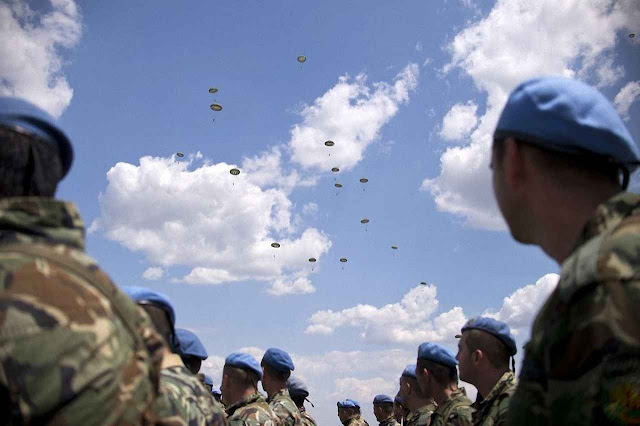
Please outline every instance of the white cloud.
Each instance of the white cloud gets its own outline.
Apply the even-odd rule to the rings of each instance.
[[[348,76],[341,77],[336,85],[315,101],[313,105],[307,106],[300,112],[304,122],[292,126],[290,145],[293,161],[306,169],[318,169],[327,171],[336,166],[344,170],[352,169],[362,158],[367,147],[378,138],[382,128],[398,111],[400,105],[408,102],[410,92],[416,89],[419,70],[417,64],[410,64],[397,75],[392,85],[384,82],[374,83],[372,89],[366,85],[366,76],[361,74],[351,81]],[[329,148],[323,144],[328,140],[335,141],[335,146]]]
[[[310,203],[306,203],[303,207],[303,214],[308,215],[315,215],[318,211],[318,206],[317,204],[313,202],[308,202]]]
[[[176,265],[189,266],[193,270],[180,280],[191,284],[218,284],[244,280],[257,280],[271,283],[271,294],[311,293],[314,289],[308,277],[312,272],[308,265],[308,257],[320,258],[331,248],[331,241],[321,232],[311,227],[297,233],[291,218],[292,203],[287,196],[288,188],[266,187],[281,182],[273,176],[282,176],[272,161],[279,160],[279,152],[272,152],[243,162],[247,167],[236,177],[228,172],[234,166],[226,163],[211,164],[199,154],[189,156],[189,161],[177,161],[173,158],[142,157],[138,166],[126,163],[117,163],[107,174],[108,185],[106,191],[100,195],[101,217],[92,225],[93,229],[103,229],[106,236],[131,250],[143,253],[148,261],[165,269]],[[276,249],[271,247],[272,241],[278,241],[282,246]]]
[[[614,100],[614,105],[620,114],[625,120],[629,120],[629,110],[631,106],[640,96],[640,80],[630,82],[625,85],[616,96]]]
[[[443,119],[441,130],[439,133],[442,138],[449,141],[458,141],[467,136],[477,125],[478,119],[476,114],[478,106],[472,101],[470,101],[465,104],[457,104],[453,106]]]
[[[417,42],[415,48],[416,51],[421,52],[423,51],[423,46],[421,42]]]
[[[491,137],[500,112],[508,94],[516,85],[527,78],[543,75],[561,75],[590,80],[600,86],[614,84],[624,72],[610,60],[618,31],[640,22],[640,4],[635,0],[623,0],[616,2],[606,0],[558,2],[554,0],[542,0],[533,2],[526,0],[498,0],[488,16],[470,25],[458,34],[448,46],[453,60],[443,70],[447,72],[457,69],[471,77],[476,87],[487,94],[486,109],[464,147],[452,147],[443,152],[439,177],[425,179],[421,188],[432,195],[439,210],[461,216],[469,226],[488,229],[505,229],[491,192],[490,177],[488,166]]]
[[[157,280],[163,277],[164,276],[166,271],[161,267],[150,267],[144,271],[142,275],[142,278],[149,280]]]
[[[62,73],[63,61],[59,48],[71,48],[77,44],[81,36],[82,29],[81,16],[74,0],[51,0],[52,11],[42,14],[34,12],[27,3],[20,1],[0,2],[0,77],[0,96],[13,96],[25,98],[57,117],[68,107],[73,95],[73,90]]]

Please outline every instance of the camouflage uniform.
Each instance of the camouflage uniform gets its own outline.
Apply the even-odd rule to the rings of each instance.
[[[150,423],[155,419],[152,411],[157,391],[160,365],[165,346],[144,312],[113,284],[107,276],[84,251],[84,230],[82,221],[73,205],[48,198],[26,197],[0,199],[0,400],[2,424],[137,424]]]
[[[516,381],[514,373],[508,371],[502,376],[487,396],[481,400],[476,400],[472,407],[477,410],[473,415],[473,424],[476,426],[502,426],[506,424],[510,400],[516,388]]]
[[[315,421],[306,410],[304,407],[299,408],[299,409],[301,421],[301,424],[305,426],[317,426],[316,422]]]
[[[283,388],[271,397],[267,399],[267,401],[272,409],[280,419],[283,426],[290,426],[299,425],[301,422],[300,414],[298,408],[290,397],[288,389]]]
[[[433,399],[431,402],[425,405],[414,412],[410,412],[407,418],[406,425],[409,426],[430,426],[431,422],[432,413],[433,414],[437,407]]]
[[[229,426],[257,426],[261,425],[268,426],[281,426],[281,422],[277,416],[269,406],[263,395],[259,393],[255,393],[247,398],[236,403],[227,408],[228,422]]]
[[[436,409],[432,416],[431,421],[432,426],[471,426],[473,423],[473,415],[474,410],[471,406],[471,401],[467,398],[466,393],[464,388],[458,388]]]
[[[344,424],[344,426],[369,426],[365,419],[363,419],[358,413],[358,415],[351,418],[347,420]]]
[[[640,196],[623,191],[599,206],[585,227],[573,252],[563,264],[559,283],[538,314],[532,329],[531,340],[527,345],[518,387],[511,401],[508,424],[517,425],[539,424],[578,425],[639,424],[640,418]]]
[[[227,425],[225,413],[220,406],[199,379],[183,366],[173,366],[161,370],[160,385],[160,394],[159,401],[161,405],[156,411],[161,420],[160,423],[167,425],[184,425],[195,426],[200,425],[223,426]]]
[[[393,415],[390,416],[390,417],[380,422],[379,421],[379,426],[398,426],[399,424]]]

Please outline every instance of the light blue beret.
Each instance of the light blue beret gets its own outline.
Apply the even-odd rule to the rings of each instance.
[[[493,335],[508,347],[512,356],[517,353],[517,349],[515,340],[511,333],[507,324],[489,317],[478,317],[470,319],[460,331],[463,333],[468,330],[475,329],[484,331]],[[459,334],[455,337],[461,337]]]
[[[58,148],[63,168],[63,178],[70,169],[73,159],[73,151],[72,146],[68,138],[60,128],[56,126],[56,120],[50,115],[41,109],[30,103],[22,99],[11,97],[0,97],[0,124],[12,128],[21,128],[26,132],[34,135],[46,142],[53,144]]]
[[[292,360],[288,353],[280,349],[276,348],[269,348],[265,353],[262,359],[262,363],[266,364],[278,371],[283,372],[289,372],[294,370],[295,368]]]
[[[293,376],[288,379],[287,383],[287,387],[291,396],[294,397],[301,397],[305,398],[310,395],[307,387],[301,380]]]
[[[351,399],[346,399],[342,401],[339,401],[337,404],[338,408],[360,408],[360,404],[356,401]]]
[[[228,356],[225,360],[225,365],[255,372],[258,375],[259,379],[262,379],[262,371],[261,367],[255,358],[249,354],[241,352],[234,352]]]
[[[640,161],[640,151],[619,115],[609,101],[598,91],[590,86],[578,81],[561,77],[545,77],[532,79],[521,83],[510,95],[498,121],[494,135],[498,139],[512,136],[548,149],[573,154],[588,154],[602,156],[632,172],[636,169]]]
[[[211,377],[205,374],[204,377],[204,383],[210,386],[213,386],[213,381]]]
[[[381,404],[386,403],[393,404],[393,400],[390,396],[382,394],[378,395],[377,395],[374,397],[373,404]]]
[[[206,350],[199,339],[194,333],[186,329],[176,328],[176,336],[179,342],[179,347],[180,355],[185,356],[192,356],[204,360],[208,358],[208,355]]]
[[[175,325],[175,311],[168,297],[163,294],[144,287],[132,286],[125,286],[121,289],[126,293],[138,304],[149,304],[154,305],[164,310],[168,315],[172,325]]]
[[[412,365],[407,365],[403,372],[401,376],[408,377],[415,379],[417,379],[416,372],[416,365],[414,364],[410,364]]]
[[[218,388],[213,388],[211,392],[212,395],[215,396],[220,396],[222,395],[220,389]]]
[[[418,353],[418,359],[427,360],[453,368],[458,364],[455,356],[442,346],[433,343],[425,342],[419,346]]]

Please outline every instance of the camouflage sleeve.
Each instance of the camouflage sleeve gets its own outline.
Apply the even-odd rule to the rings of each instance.
[[[473,426],[473,415],[474,409],[469,406],[458,406],[454,411],[449,417],[445,423],[446,425],[457,426]]]

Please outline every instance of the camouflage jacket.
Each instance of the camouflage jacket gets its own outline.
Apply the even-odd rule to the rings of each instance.
[[[280,419],[283,426],[293,426],[301,424],[301,417],[298,408],[290,397],[288,389],[284,388],[273,395],[273,397],[268,398],[267,401],[272,409]]]
[[[365,419],[363,419],[359,414],[347,420],[344,424],[344,426],[369,426]]]
[[[199,379],[182,365],[161,369],[159,406],[156,412],[160,418],[160,423],[164,425],[174,425],[179,426],[183,425],[196,426],[206,425],[215,426],[227,426],[226,416],[223,410]]]
[[[433,414],[431,422],[432,426],[471,426],[473,423],[472,415],[474,410],[471,406],[471,401],[467,398],[466,393],[464,388],[459,388],[450,395],[441,405],[439,405]]]
[[[476,400],[472,407],[477,410],[473,415],[473,424],[477,426],[502,426],[506,424],[510,400],[516,388],[516,380],[513,372],[507,370],[485,398]]]
[[[317,426],[316,422],[306,410],[304,407],[299,408],[299,409],[301,420],[301,424],[305,426]]]
[[[269,406],[263,395],[259,393],[255,393],[247,398],[236,403],[227,408],[228,422],[229,426],[257,426],[261,425],[268,426],[281,426],[281,422],[277,416]]]
[[[398,426],[399,424],[393,415],[390,416],[390,417],[380,422],[379,421],[379,426]]]
[[[154,422],[153,407],[157,392],[160,365],[165,346],[144,312],[116,287],[94,261],[84,253],[84,227],[74,205],[45,198],[27,197],[0,199],[0,400],[2,424],[141,424]]]
[[[431,423],[431,419],[432,415],[437,408],[437,406],[433,400],[431,402],[425,405],[414,412],[410,412],[407,418],[406,425],[409,426],[429,426]]]
[[[623,191],[599,206],[585,227],[575,249],[562,265],[562,272],[557,286],[539,312],[532,327],[531,340],[527,343],[518,387],[512,399],[508,417],[510,425],[611,425],[640,423],[640,196]]]

